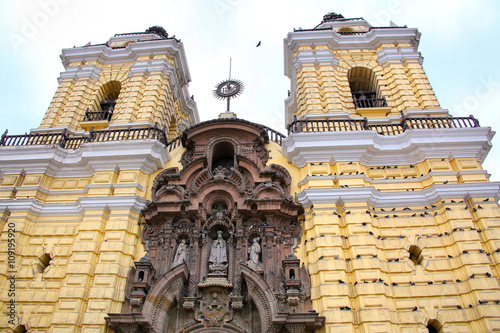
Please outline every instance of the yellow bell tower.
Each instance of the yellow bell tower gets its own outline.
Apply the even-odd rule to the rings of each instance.
[[[2,232],[2,257],[0,283],[3,287],[0,302],[3,310],[0,330],[20,332],[109,332],[104,319],[106,313],[119,311],[124,300],[127,275],[133,262],[144,255],[144,247],[141,242],[141,210],[145,208],[154,176],[174,157],[173,165],[177,165],[178,157],[170,152],[180,145],[180,135],[183,130],[200,122],[197,108],[187,89],[190,78],[183,44],[160,27],[153,27],[141,33],[117,34],[104,44],[63,49],[61,57],[66,70],[60,76],[58,89],[39,127],[27,134],[17,135],[3,134],[0,141],[0,225]]]
[[[439,105],[422,66],[422,56],[417,50],[420,38],[418,30],[404,26],[374,27],[362,18],[349,19],[331,12],[315,28],[295,30],[285,38],[285,73],[291,80],[290,94],[285,103],[289,136],[283,141],[283,154],[299,171],[296,200],[305,207],[302,242],[298,251],[311,276],[311,296],[314,308],[325,318],[324,332],[488,332],[499,330],[500,266],[499,182],[491,182],[481,164],[490,148],[493,134],[490,127],[481,127],[474,117],[454,117]]]
[[[417,50],[420,38],[419,30],[403,27],[373,27],[362,18],[346,19],[338,14],[332,13],[324,16],[322,23],[312,29],[293,31],[285,41],[285,74],[292,80],[290,97],[286,101],[287,124],[294,116],[299,119],[324,118],[350,118],[363,117],[380,119],[386,117],[393,120],[399,117],[401,112],[410,115],[413,111],[426,110],[426,115],[447,115],[446,111],[441,109],[422,67],[423,58]]]
[[[65,70],[59,77],[59,86],[38,130],[39,132],[59,130],[65,128],[76,131],[108,128],[121,128],[129,126],[158,126],[166,128],[171,138],[179,134],[190,125],[199,122],[195,102],[188,96],[187,85],[191,79],[187,65],[183,44],[174,37],[170,37],[162,27],[152,27],[141,33],[117,34],[104,44],[92,45],[63,49],[61,57]]]

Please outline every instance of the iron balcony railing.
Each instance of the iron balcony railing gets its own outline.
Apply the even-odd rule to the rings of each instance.
[[[69,135],[66,129],[58,133],[34,133],[18,135],[8,135],[7,129],[0,139],[0,146],[19,146],[42,145],[57,145],[66,149],[78,149],[83,143],[92,142],[122,141],[125,140],[137,140],[152,139],[157,140],[165,145],[169,145],[166,139],[165,131],[156,126],[154,127],[115,129],[93,130],[92,128],[87,135],[79,136],[75,136]]]
[[[420,117],[404,118],[400,123],[378,124],[368,124],[367,119],[353,120],[326,119],[310,120],[299,120],[295,119],[288,127],[288,134],[297,133],[326,132],[345,131],[375,131],[379,134],[384,135],[395,135],[404,133],[406,130],[419,129],[432,129],[455,128],[465,128],[480,127],[478,120],[471,115],[467,117]]]
[[[89,111],[88,107],[84,115],[83,121],[110,121],[113,114],[113,107],[112,107],[107,110],[93,111]]]
[[[354,105],[355,103],[355,108],[373,108],[384,107],[388,107],[388,105],[385,98],[357,98],[353,95]]]
[[[167,142],[166,131],[156,125],[152,127],[117,129],[90,130],[86,135],[79,136],[69,135],[67,130],[57,133],[35,133],[16,135],[8,135],[7,129],[0,139],[0,146],[57,145],[65,149],[77,149],[83,144],[89,142],[99,142],[153,139],[165,144],[168,150],[171,151],[182,145],[182,134]],[[350,131],[374,131],[382,135],[395,135],[403,133],[407,130],[417,129],[464,128],[480,127],[479,121],[472,116],[466,117],[420,117],[404,118],[400,123],[382,124],[368,124],[367,119],[351,120],[328,119],[308,120],[294,120],[288,127],[288,134],[299,133]],[[266,134],[269,140],[282,145],[285,136],[279,132],[263,125],[259,125]]]

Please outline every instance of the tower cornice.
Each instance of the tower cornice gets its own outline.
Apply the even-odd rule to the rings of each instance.
[[[389,27],[385,28],[373,28],[366,32],[350,35],[343,35],[334,30],[302,30],[290,32],[284,42],[285,70],[285,75],[292,79],[293,59],[294,55],[300,47],[306,46],[313,47],[321,45],[325,45],[331,50],[346,50],[369,49],[376,49],[383,44],[409,44],[413,46],[413,51],[417,51],[421,34],[416,28],[396,27]]]

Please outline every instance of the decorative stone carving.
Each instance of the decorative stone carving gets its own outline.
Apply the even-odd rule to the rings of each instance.
[[[121,313],[109,315],[108,322],[116,331],[127,325],[135,325],[138,319],[130,314],[142,315],[143,321],[155,332],[166,332],[175,327],[177,332],[201,331],[208,326],[220,331],[255,332],[266,332],[274,327],[278,331],[290,325],[303,332],[321,327],[324,319],[311,311],[310,286],[305,268],[299,269],[299,262],[293,254],[295,248],[300,242],[302,231],[297,219],[304,210],[290,198],[291,178],[286,169],[279,166],[267,165],[268,153],[266,132],[259,126],[239,119],[220,119],[193,126],[183,134],[183,144],[186,148],[182,158],[183,169],[170,168],[159,173],[153,182],[151,201],[142,212],[146,222],[141,238],[148,252],[147,259],[151,269],[146,282],[137,281],[136,275],[130,274],[127,288],[129,292]]]
[[[220,288],[215,289],[211,288],[203,291],[199,311],[197,314],[205,327],[220,327],[223,325],[225,317],[229,314],[229,296],[228,291]]]

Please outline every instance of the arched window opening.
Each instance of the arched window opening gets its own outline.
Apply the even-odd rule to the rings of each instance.
[[[356,108],[364,108],[387,107],[387,104],[385,98],[381,96],[376,77],[375,72],[368,68],[364,67],[352,67],[348,73],[348,79],[350,88],[354,103]]]
[[[103,91],[102,95],[100,99],[100,107],[102,111],[110,110],[114,108],[118,99],[121,88],[121,86],[120,82],[116,81],[110,81],[103,86],[102,91]]]
[[[227,142],[220,142],[215,145],[213,149],[212,160],[212,170],[218,168],[219,166],[223,168],[229,169],[235,166],[235,160],[234,147],[231,143]]]
[[[429,333],[438,333],[442,332],[441,327],[442,329],[442,324],[437,320],[430,320],[428,323],[427,327],[426,327]]]
[[[423,258],[422,254],[422,250],[417,246],[413,245],[409,248],[410,260],[416,265],[420,264]]]
[[[144,271],[140,271],[138,275],[138,281],[140,282],[144,281]]]
[[[295,278],[295,271],[294,269],[290,269],[289,274],[289,278],[290,280],[294,280]]]
[[[84,121],[110,121],[116,104],[120,94],[121,86],[120,82],[116,81],[110,81],[102,86],[98,91],[92,107],[93,110],[87,109],[85,114]]]
[[[38,257],[37,270],[41,273],[48,267],[52,258],[51,258],[50,254],[46,253],[45,253]]]

